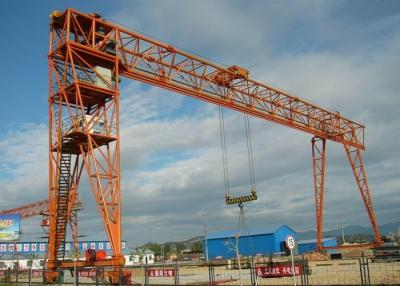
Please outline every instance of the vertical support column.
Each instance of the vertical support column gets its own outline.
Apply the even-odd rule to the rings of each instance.
[[[56,281],[56,269],[63,265],[62,256],[56,254],[65,239],[57,233],[58,220],[60,207],[57,182],[60,175],[59,166],[64,153],[72,154],[73,158],[70,163],[75,162],[73,172],[69,174],[71,178],[68,193],[72,189],[77,192],[82,171],[85,167],[94,197],[113,253],[107,263],[114,268],[110,276],[113,282],[118,282],[119,275],[126,275],[119,270],[125,264],[121,249],[121,217],[120,174],[119,113],[119,88],[118,84],[119,72],[119,60],[114,53],[103,50],[83,51],[82,45],[89,44],[87,38],[89,30],[93,32],[93,45],[105,39],[106,35],[94,34],[99,29],[108,25],[93,18],[89,27],[84,16],[76,17],[73,10],[67,10],[66,16],[54,16],[51,27],[50,38],[49,65],[49,170],[50,229],[48,257],[47,264],[48,270],[47,281]],[[73,202],[76,198],[68,196],[68,207],[61,208],[71,221],[72,233],[76,242],[76,218],[73,212]],[[63,138],[67,138],[70,148],[69,152],[62,152],[61,144]],[[109,31],[107,37],[112,40],[115,36],[115,32]]]
[[[149,281],[148,268],[147,260],[146,258],[146,263],[144,269],[145,278],[144,285],[147,286],[149,285]]]
[[[323,210],[324,194],[325,172],[325,161],[326,139],[317,137],[313,137],[311,141],[312,143],[313,169],[313,176],[315,199],[316,216],[317,236],[317,246],[316,250],[319,252],[322,248],[322,242],[323,220]]]
[[[74,251],[75,255],[78,255],[79,253],[79,246],[78,233],[77,210],[73,210],[70,215],[69,220],[72,237],[74,245]]]
[[[254,263],[254,259],[252,256],[250,259],[250,267],[249,269],[250,273],[251,285],[254,286],[256,285],[256,276]]]
[[[75,281],[74,279],[75,286],[79,286],[79,277],[80,269],[78,268],[76,268],[76,270],[74,274],[75,276]]]
[[[95,282],[96,284],[94,285],[99,286],[100,285],[99,282],[99,277],[100,275],[99,268],[100,267],[96,266],[96,273]]]
[[[119,96],[118,81],[116,81],[113,91],[114,95],[109,101],[97,106],[92,115],[102,120],[105,125],[102,136],[107,137],[109,141],[99,146],[98,135],[87,127],[85,133],[87,145],[80,145],[81,153],[85,154],[84,161],[92,192],[96,201],[103,224],[113,252],[113,258],[119,260],[116,266],[125,264],[121,249],[121,210],[120,181],[120,159],[119,126]],[[118,77],[118,60],[115,59],[113,71],[117,79]],[[81,98],[81,92],[78,86],[77,91]],[[86,126],[90,126],[92,123],[86,121]],[[116,274],[118,274],[118,268],[115,268]]]
[[[378,246],[382,244],[378,227],[373,207],[371,195],[369,189],[366,173],[360,149],[358,148],[347,145],[344,145],[345,150],[350,164],[352,168],[356,181],[358,187],[370,220],[374,234],[375,242]]]
[[[83,159],[81,161],[81,157],[78,153],[75,157],[74,165],[71,178],[71,187],[69,200],[68,205],[68,220],[70,227],[72,238],[74,245],[74,249],[75,255],[79,255],[79,250],[78,227],[78,219],[77,214],[80,206],[75,205],[79,202],[78,188],[84,165]]]
[[[215,266],[211,264],[209,264],[209,285],[215,285]]]
[[[68,222],[70,227],[72,238],[74,245],[74,247],[73,247],[75,255],[77,255],[79,251],[78,243],[78,226],[77,211],[75,208],[74,210],[77,199],[77,195],[76,188],[72,186],[69,198],[68,207]]]
[[[33,258],[31,261],[31,265],[29,267],[28,285],[30,286],[32,285],[31,281],[32,283],[32,268]]]
[[[58,165],[60,161],[61,145],[61,135],[62,115],[62,100],[61,96],[56,97],[55,95],[58,91],[61,95],[62,84],[58,76],[55,62],[52,57],[49,56],[48,60],[49,64],[49,96],[48,100],[49,106],[49,230],[48,249],[46,254],[47,264],[47,270],[43,272],[43,283],[55,280],[58,274],[55,270],[56,262],[56,232],[57,210],[57,201],[58,197],[57,192],[58,188],[57,183],[59,175]],[[51,30],[50,43],[50,47],[52,42],[53,30]]]
[[[179,269],[178,260],[176,260],[175,267],[175,279],[174,283],[175,285],[179,285],[180,283],[179,274],[180,276],[179,271]]]

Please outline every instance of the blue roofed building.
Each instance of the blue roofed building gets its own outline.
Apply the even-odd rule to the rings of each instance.
[[[315,239],[312,239],[308,240],[302,240],[298,241],[298,254],[302,254],[316,251],[317,240]],[[323,247],[327,247],[338,246],[336,237],[332,237],[330,238],[326,238],[322,239],[322,245]],[[336,251],[334,250],[328,250],[329,253],[333,253]]]
[[[240,255],[245,256],[267,255],[274,254],[284,254],[288,252],[285,244],[285,240],[288,235],[291,235],[295,237],[295,231],[286,225],[278,225],[280,226],[261,227],[249,228],[248,233],[239,235],[239,249]],[[214,259],[219,258],[228,259],[236,256],[235,250],[235,246],[237,230],[226,230],[228,231],[210,232],[207,236],[208,255],[209,259]],[[206,254],[206,244],[203,240],[203,250]]]

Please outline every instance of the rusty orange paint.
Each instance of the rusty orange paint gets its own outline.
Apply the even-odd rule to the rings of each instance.
[[[123,76],[241,112],[311,134],[316,138],[313,144],[314,181],[319,247],[321,247],[325,158],[325,143],[327,139],[344,145],[348,155],[355,151],[358,157],[354,159],[349,158],[352,167],[374,231],[376,243],[380,243],[379,233],[366,180],[365,171],[361,157],[361,151],[365,149],[364,142],[364,126],[344,117],[340,113],[331,111],[299,98],[284,91],[252,79],[248,70],[237,66],[225,67],[188,53],[170,45],[104,20],[96,14],[85,14],[73,9],[68,9],[63,13],[52,13],[48,59],[49,59],[49,174],[50,230],[48,257],[48,267],[51,272],[64,264],[56,258],[57,247],[62,243],[56,233],[57,223],[58,186],[60,177],[60,163],[63,158],[62,144],[64,139],[69,145],[69,151],[73,160],[70,183],[71,187],[78,190],[81,172],[84,168],[88,175],[91,188],[108,238],[111,244],[113,256],[108,265],[117,266],[123,264],[121,249],[120,147],[119,106],[119,77]],[[102,128],[99,132],[93,129],[100,124]],[[102,265],[108,264],[107,260],[102,261]]]

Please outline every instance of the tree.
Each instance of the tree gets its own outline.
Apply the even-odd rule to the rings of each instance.
[[[154,252],[156,256],[159,256],[161,253],[161,249],[160,245],[156,243],[150,243],[152,242],[145,244],[145,248],[149,249]]]
[[[202,242],[203,241],[195,241],[194,243],[193,241],[192,248],[191,250],[197,252],[201,252],[203,251]]]
[[[172,250],[171,252],[171,248],[170,244],[165,244],[164,247],[164,253],[165,257],[167,257],[171,254]]]
[[[243,286],[242,273],[241,265],[239,248],[239,244],[240,234],[238,233],[236,233],[234,239],[235,237],[235,242],[234,242],[231,240],[227,240],[225,243],[228,249],[234,251],[236,254],[236,258],[238,262],[240,286]]]
[[[177,254],[181,254],[181,253],[185,248],[185,247],[184,243],[180,242],[177,242],[176,245],[176,250]]]

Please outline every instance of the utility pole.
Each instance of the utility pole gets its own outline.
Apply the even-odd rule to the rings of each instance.
[[[344,229],[343,220],[342,213],[340,217],[341,219],[341,225],[342,239],[343,243],[341,244],[345,245],[346,244],[345,240]]]
[[[165,261],[164,245],[165,244],[161,244],[160,248],[161,254],[160,254],[162,262],[164,263]]]
[[[207,212],[205,209],[204,214],[204,229],[205,245],[205,250],[206,260],[208,263],[208,250],[207,233]]]
[[[239,272],[239,276],[240,286],[243,286],[242,272],[240,256],[239,249],[239,240],[240,236],[239,231],[235,236],[235,250],[238,263]]]

